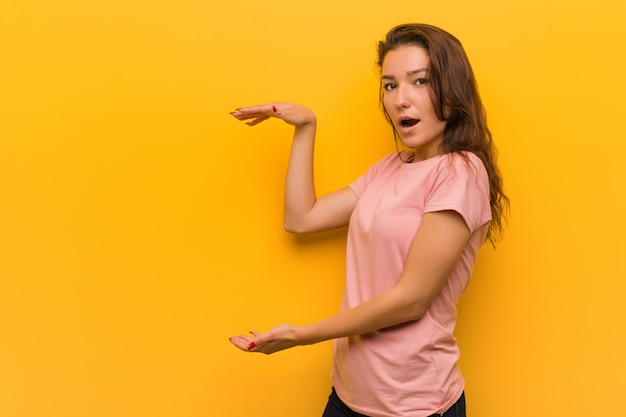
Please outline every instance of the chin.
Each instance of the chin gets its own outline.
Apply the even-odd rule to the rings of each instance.
[[[411,138],[403,138],[399,136],[400,142],[404,147],[409,148],[412,150],[416,147],[421,145],[423,145],[418,142],[420,141],[411,140]]]

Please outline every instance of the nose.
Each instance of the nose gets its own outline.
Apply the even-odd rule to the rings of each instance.
[[[408,90],[406,86],[403,86],[399,85],[396,89],[396,94],[395,99],[394,101],[396,106],[406,108],[410,107],[410,101],[408,95]]]

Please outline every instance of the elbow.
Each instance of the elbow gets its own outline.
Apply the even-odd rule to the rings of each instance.
[[[430,305],[430,301],[422,298],[416,298],[408,299],[407,297],[404,301],[403,305],[401,309],[403,312],[403,316],[402,318],[406,321],[416,321],[422,318],[426,313]]]
[[[293,234],[307,234],[319,231],[319,228],[316,228],[314,223],[311,222],[307,216],[303,216],[285,215],[283,219],[283,227],[286,232]]]
[[[283,219],[283,227],[286,232],[294,234],[300,234],[300,228],[296,226],[298,226],[297,222],[295,222],[291,219],[285,214],[284,218]]]
[[[302,232],[297,228],[292,225],[286,223],[285,222],[283,226],[285,231],[292,234],[301,234]]]
[[[305,234],[310,232],[310,230],[309,230],[301,224],[292,222],[289,222],[285,220],[283,224],[283,227],[286,232],[293,234]]]
[[[393,288],[392,292],[395,297],[395,303],[399,321],[416,321],[421,319],[427,312],[436,295],[428,291],[412,286],[401,285],[407,282],[402,280],[400,284]]]
[[[419,303],[415,303],[415,304],[408,306],[405,311],[406,311],[407,317],[407,321],[416,321],[422,318],[426,312],[428,308],[425,306]]]

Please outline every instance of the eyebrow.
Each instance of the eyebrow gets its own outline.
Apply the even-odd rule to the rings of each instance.
[[[426,72],[429,70],[425,68],[420,68],[418,69],[412,70],[406,73],[407,77],[408,75],[409,77],[422,72]],[[395,76],[391,75],[382,75],[381,79],[395,79]]]

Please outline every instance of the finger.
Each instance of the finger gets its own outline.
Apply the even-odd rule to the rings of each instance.
[[[229,338],[230,342],[241,350],[246,351],[248,350],[248,347],[252,341],[252,338],[245,336],[241,335],[243,336],[237,336]]]
[[[241,121],[246,120],[253,119],[265,116],[274,116],[278,115],[279,111],[278,107],[279,103],[269,103],[271,104],[266,104],[247,107],[241,108],[237,108],[236,111],[229,113],[236,118]],[[256,124],[264,120],[260,120],[261,121],[254,123]]]
[[[235,111],[229,113],[237,119],[241,121],[252,119],[264,116],[270,114],[271,110],[270,112],[264,111],[250,111],[243,109],[238,109]]]
[[[245,123],[249,126],[254,126],[270,118],[272,116],[268,115],[264,115],[262,116],[257,118],[250,122]]]
[[[257,118],[262,117],[267,115],[267,113],[243,113],[239,111],[229,113],[238,120],[243,121]]]
[[[268,104],[257,105],[246,107],[238,108],[237,111],[243,114],[260,114],[275,113],[276,105],[273,103],[266,103]]]
[[[251,330],[250,333],[254,335],[255,337],[253,340],[252,338],[246,347],[247,352],[248,351],[252,351],[258,346],[262,343],[259,339],[259,336],[261,336],[261,333],[255,330]]]

